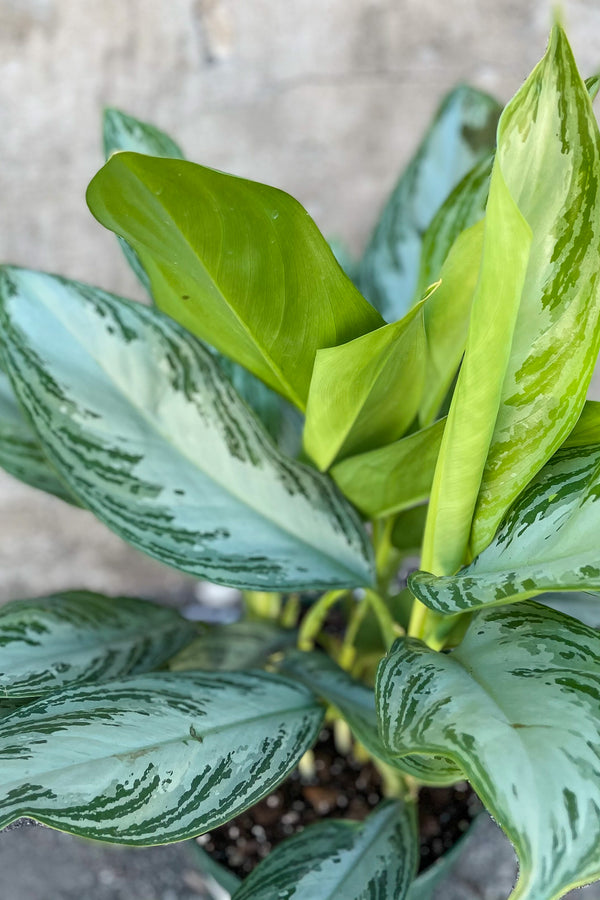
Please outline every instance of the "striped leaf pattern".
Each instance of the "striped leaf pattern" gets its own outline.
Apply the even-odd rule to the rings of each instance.
[[[82,683],[107,681],[125,675],[152,670],[163,664],[194,637],[196,629],[176,612],[139,599],[127,597],[109,597],[85,591],[73,591],[32,600],[13,601],[0,608],[0,687],[3,697],[17,698],[38,696],[68,686],[75,686]]]
[[[490,542],[507,508],[570,433],[580,414],[600,345],[600,258],[596,250],[600,228],[600,137],[589,94],[578,72],[564,32],[555,25],[547,53],[502,114],[486,219],[483,258],[465,356],[451,406],[432,497],[426,540],[426,567],[439,574],[453,574],[469,555],[474,556]]]
[[[362,291],[390,322],[402,317],[414,302],[421,257],[423,236],[437,211],[453,189],[478,161],[488,157],[495,144],[495,131],[501,108],[493,98],[468,86],[461,86],[450,93],[443,102],[425,138],[390,196],[361,263],[359,282]]]
[[[35,431],[29,423],[15,397],[9,378],[4,372],[0,371],[0,467],[14,477],[28,485],[54,495],[73,504],[77,502],[46,458]]]
[[[272,654],[296,643],[297,631],[290,629],[282,629],[267,621],[241,621],[230,624],[209,627],[170,661],[169,668],[175,671],[202,669],[208,670],[231,671],[263,666]]]
[[[530,484],[508,513],[492,542],[473,562],[453,576],[435,576],[425,572],[414,573],[410,578],[410,588],[420,601],[438,612],[449,614],[528,597],[544,591],[600,590],[600,548],[598,540],[600,529],[600,445],[560,450]]]
[[[28,270],[2,269],[0,288],[7,363],[19,398],[32,419],[48,457],[80,500],[121,537],[162,562],[211,581],[251,589],[290,590],[331,586],[351,586],[372,581],[372,550],[359,519],[329,479],[282,456],[225,378],[211,355],[189,334],[159,312],[78,283]]]
[[[279,845],[242,883],[231,900],[338,900],[405,900],[417,866],[417,842],[414,810],[411,805],[395,801],[382,803],[363,823],[347,820],[328,820],[313,825]]]
[[[316,652],[288,651],[280,667],[286,675],[296,678],[337,709],[348,724],[357,740],[374,756],[428,784],[441,785],[453,783],[463,776],[453,763],[445,759],[420,756],[398,758],[385,747],[379,736],[374,694],[372,690],[352,677],[327,656]]]
[[[222,824],[265,796],[292,770],[316,738],[324,713],[307,689],[265,672],[235,673],[167,673],[139,675],[99,685],[65,689],[23,708],[0,721],[0,828],[25,815],[56,828],[97,840],[143,846],[183,840]]]
[[[421,292],[440,278],[442,268],[451,249],[461,233],[483,219],[489,193],[490,180],[494,157],[492,153],[481,159],[466,175],[449,195],[432,220],[424,236],[418,286],[417,290]]]
[[[600,695],[598,688],[600,635],[579,622],[529,601],[521,605],[482,611],[475,616],[460,647],[449,654],[437,653],[415,639],[400,639],[378,669],[377,702],[382,739],[390,751],[401,755],[416,752],[448,755],[465,773],[489,810],[514,843],[520,860],[520,877],[510,900],[556,900],[570,889],[600,877]]]

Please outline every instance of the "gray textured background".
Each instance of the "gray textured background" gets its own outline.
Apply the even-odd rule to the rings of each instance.
[[[101,164],[100,111],[104,104],[116,105],[171,132],[191,159],[284,188],[303,202],[327,235],[344,238],[357,253],[363,246],[380,207],[443,94],[459,81],[468,81],[507,101],[545,50],[552,3],[507,0],[143,0],[0,0],[0,260],[61,272],[128,295],[140,295],[113,241],[88,214],[83,197],[88,180]],[[194,583],[125,547],[88,514],[26,488],[0,474],[0,601],[72,586],[139,593],[180,602],[193,597]],[[163,850],[142,866],[139,852],[127,869],[120,851],[105,852],[48,832],[19,829],[0,838],[0,896],[18,900],[67,900],[85,895],[90,900],[181,900],[201,893],[182,856]],[[511,852],[488,831],[459,891],[462,899],[503,900],[513,873]],[[600,3],[596,0],[569,0],[563,4],[568,31],[584,76],[600,68]],[[63,859],[62,847],[73,848]],[[162,882],[172,872],[169,888]]]

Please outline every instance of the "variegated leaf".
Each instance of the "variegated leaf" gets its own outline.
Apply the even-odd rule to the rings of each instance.
[[[316,350],[344,343],[383,325],[383,320],[346,277],[318,228],[299,203],[283,191],[183,161],[153,158],[133,153],[114,154],[89,185],[87,195],[89,207],[102,224],[124,237],[135,249],[148,273],[157,305],[199,337],[246,368],[304,412]]]
[[[267,795],[293,768],[317,736],[324,712],[305,688],[265,672],[238,673],[167,673],[140,675],[96,686],[66,689],[27,706],[0,721],[0,828],[24,815],[54,827],[93,839],[135,845],[159,844],[186,839],[222,824]]]
[[[391,752],[399,754],[444,753],[462,769],[489,810],[514,843],[520,860],[519,880],[510,900],[556,900],[570,889],[600,877],[600,695],[598,688],[600,635],[577,621],[531,602],[520,605],[482,611],[474,618],[461,645],[450,654],[437,653],[416,639],[400,639],[378,669],[377,702],[382,739]]]
[[[437,577],[427,572],[414,573],[410,579],[410,588],[420,601],[439,612],[448,614],[532,596],[543,591],[600,590],[600,544],[597,537],[600,532],[600,444],[560,450],[530,484],[508,513],[493,540],[472,563],[454,575]]]
[[[430,493],[445,424],[445,418],[428,427],[381,448],[351,457],[335,465],[331,471],[331,475],[345,495],[368,517],[382,517],[407,509],[428,499]]]
[[[462,777],[461,772],[449,760],[420,756],[398,758],[384,746],[379,735],[374,694],[372,690],[339,667],[332,659],[324,654],[315,652],[287,651],[280,668],[286,675],[296,678],[337,709],[348,724],[355,737],[371,754],[389,765],[400,769],[427,784],[442,785],[454,783]]]
[[[242,883],[231,900],[342,900],[405,900],[417,868],[418,844],[414,809],[411,804],[388,800],[382,804],[362,823],[349,820],[327,820],[310,826],[277,846]]]
[[[126,150],[158,157],[183,159],[183,154],[180,148],[171,137],[150,123],[145,122],[112,107],[106,107],[103,114],[103,144],[105,157],[109,158],[113,153]]]
[[[1,273],[0,290],[7,362],[18,396],[35,425],[47,455],[82,502],[120,536],[153,557],[191,574],[238,587],[277,590],[358,585],[372,580],[371,546],[357,517],[329,479],[282,456],[231,387],[208,352],[177,324],[153,309],[128,302],[88,286],[31,271],[5,268]]]
[[[70,503],[78,504],[45,456],[36,433],[27,420],[15,397],[9,378],[4,372],[0,371],[0,467],[17,479],[33,487],[54,495]]]
[[[81,683],[106,681],[125,675],[149,671],[163,664],[194,637],[196,629],[175,611],[131,597],[108,597],[86,591],[73,591],[32,600],[13,601],[0,608],[0,691],[5,698],[31,697]]]
[[[377,307],[388,321],[395,321],[404,315],[413,301],[419,273],[423,236],[437,210],[460,181],[480,159],[488,156],[495,143],[495,131],[501,108],[493,98],[473,88],[462,86],[452,91],[443,101],[429,130],[387,202],[361,264],[359,282],[362,291]]]
[[[502,114],[486,217],[482,266],[474,301],[466,352],[454,394],[434,482],[424,546],[424,566],[437,574],[450,574],[489,543],[508,507],[569,434],[580,414],[600,345],[600,257],[595,249],[600,231],[600,137],[588,92],[578,72],[563,30],[555,25],[547,53]]]
[[[291,629],[283,629],[267,621],[241,621],[230,624],[209,627],[170,661],[169,668],[176,671],[204,669],[209,670],[230,671],[258,667],[262,667],[273,654],[296,643],[297,633]]]
[[[417,292],[421,292],[441,277],[442,268],[452,247],[462,232],[483,219],[489,193],[490,180],[494,157],[491,153],[481,159],[466,175],[449,195],[432,220],[424,236]]]
[[[553,592],[536,596],[536,602],[576,619],[589,627],[600,629],[600,594],[591,592]]]

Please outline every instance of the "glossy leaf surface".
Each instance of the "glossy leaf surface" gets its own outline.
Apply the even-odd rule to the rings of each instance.
[[[455,187],[480,159],[489,155],[495,144],[495,131],[501,108],[493,98],[470,87],[462,86],[452,91],[443,102],[427,134],[388,200],[361,264],[360,288],[390,322],[401,318],[412,304],[418,280],[423,236],[438,209]]]
[[[0,467],[17,479],[33,487],[55,495],[68,502],[77,503],[46,457],[34,430],[28,421],[15,397],[9,378],[4,372],[0,371]]]
[[[483,611],[474,618],[460,647],[448,655],[436,652],[415,639],[400,639],[379,668],[377,694],[382,739],[393,753],[445,753],[461,767],[489,810],[515,844],[520,861],[520,878],[510,900],[555,900],[571,889],[600,877],[600,696],[598,690],[599,634],[574,620],[530,602],[521,605]]]
[[[176,143],[165,133],[151,124],[142,121],[114,108],[105,108],[103,118],[103,141],[105,160],[116,152],[128,151],[141,153],[156,157],[183,158],[183,153]],[[132,270],[146,291],[151,295],[151,285],[147,274],[135,250],[122,237],[117,236],[121,248]]]
[[[278,845],[252,872],[233,895],[232,900],[321,900],[405,900],[417,866],[417,842],[414,809],[396,800],[381,804],[363,823],[347,820],[327,820],[313,825]]]
[[[441,277],[441,271],[451,249],[461,233],[483,219],[489,193],[490,180],[494,157],[491,153],[476,164],[449,195],[434,217],[424,236],[418,287],[416,291],[422,291]]]
[[[295,643],[297,635],[293,629],[284,630],[266,621],[241,621],[235,623],[207,628],[205,632],[183,649],[170,663],[169,668],[173,670],[192,670],[197,669],[229,671],[261,667],[271,655]]]
[[[192,336],[159,312],[80,284],[25,270],[3,269],[0,289],[7,361],[18,395],[34,423],[48,456],[74,492],[98,517],[127,541],[165,563],[198,576],[239,587],[289,590],[330,585],[354,586],[371,580],[371,552],[367,537],[356,515],[329,479],[282,456],[221,373],[214,359]]]
[[[469,327],[472,303],[479,273],[483,244],[483,222],[479,222],[459,235],[441,269],[439,287],[428,298],[424,306],[424,320],[426,339],[426,354],[425,383],[419,413],[420,426],[427,426],[435,419],[456,376],[465,348]]]
[[[428,499],[433,481],[436,463],[442,440],[445,419],[382,448],[352,457],[337,464],[331,469],[331,475],[344,493],[368,517],[379,517],[389,515],[411,507]]]
[[[374,756],[392,766],[398,768],[428,784],[448,784],[460,779],[462,773],[448,760],[423,756],[405,757],[400,759],[385,747],[379,736],[374,694],[372,690],[339,667],[330,657],[317,652],[288,651],[280,668],[286,675],[295,677],[337,709],[346,721],[357,740]]]
[[[136,845],[151,845],[186,839],[224,823],[266,795],[292,770],[318,733],[324,712],[305,688],[266,673],[168,673],[141,675],[119,681],[61,691],[20,710],[0,722],[0,826],[27,815],[53,827],[97,840]]]
[[[598,495],[600,480],[600,444],[559,451],[529,485],[507,515],[492,542],[472,563],[453,576],[436,577],[422,571],[410,577],[410,589],[426,605],[442,613],[453,613],[534,595],[543,591],[600,590],[600,499]]]
[[[149,123],[143,122],[116,109],[110,108],[104,111],[104,147],[106,160],[116,151],[137,152],[157,157],[183,159],[183,153],[176,143],[167,135]],[[285,439],[286,411],[282,409],[283,401],[250,373],[227,358],[220,356],[219,363],[236,390],[257,414],[269,432],[279,445],[281,438]],[[117,236],[126,258],[134,272],[148,293],[152,296],[152,288],[147,274],[136,251],[122,237]]]
[[[482,266],[474,301],[467,347],[449,415],[433,491],[425,543],[426,567],[440,575],[454,572],[465,559],[468,546],[473,556],[489,543],[506,509],[567,436],[580,415],[600,344],[600,258],[595,250],[600,227],[600,139],[588,92],[579,75],[562,29],[555,25],[547,53],[502,114],[486,217]]]
[[[92,180],[87,193],[89,207],[100,222],[127,240],[137,252],[150,279],[155,300],[159,307],[195,334],[254,373],[268,385],[304,410],[313,366],[317,349],[344,343],[383,324],[380,316],[366,301],[343,272],[322,235],[301,205],[286,193],[271,187],[231,176],[184,161],[151,158],[132,153],[115,154]]]
[[[173,610],[131,597],[108,597],[86,591],[73,591],[32,600],[13,601],[0,607],[0,687],[3,697],[31,697],[87,682],[107,681],[125,675],[153,670],[165,662],[193,638],[196,629]]]
[[[424,387],[426,342],[422,303],[408,313],[401,321],[387,325],[343,345],[318,351],[310,388],[304,434],[304,448],[322,470],[329,468],[333,461],[382,446],[400,438],[409,427],[419,408]]]

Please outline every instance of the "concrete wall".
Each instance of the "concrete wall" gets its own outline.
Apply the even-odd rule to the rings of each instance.
[[[544,51],[552,3],[503,0],[285,0],[0,0],[0,259],[60,272],[128,294],[138,292],[111,236],[92,220],[84,204],[85,186],[100,163],[100,110],[107,103],[156,122],[179,140],[189,156],[203,163],[287,188],[307,206],[326,234],[344,237],[356,251],[362,247],[379,209],[443,93],[463,79],[508,99]],[[20,486],[0,474],[0,599],[72,585],[179,594],[190,590],[190,583],[124,547],[87,514]],[[571,39],[585,75],[600,67],[600,4],[595,0],[570,0],[563,5]]]

